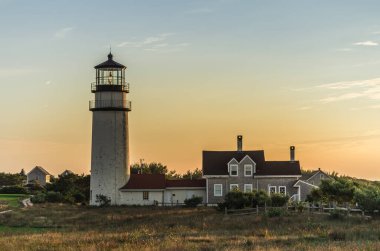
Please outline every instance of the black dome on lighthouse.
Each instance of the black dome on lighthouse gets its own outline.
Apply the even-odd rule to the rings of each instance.
[[[95,66],[94,68],[97,69],[106,69],[113,68],[120,69],[124,69],[127,67],[113,60],[113,56],[111,52],[108,55],[108,60],[100,64]]]

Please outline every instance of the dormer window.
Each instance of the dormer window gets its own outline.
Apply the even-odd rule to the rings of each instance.
[[[230,176],[238,176],[238,165],[232,164],[234,165],[230,165]]]
[[[252,176],[253,172],[253,166],[251,164],[247,164],[245,165],[244,166],[244,176]]]

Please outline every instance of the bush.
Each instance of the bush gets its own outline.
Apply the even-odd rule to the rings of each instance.
[[[184,202],[187,207],[195,207],[201,203],[202,203],[203,199],[204,198],[200,197],[193,196],[192,198],[186,199],[185,198]]]
[[[271,198],[271,205],[274,207],[283,207],[289,200],[289,196],[276,193],[277,194],[272,194],[270,200]]]
[[[46,193],[45,198],[47,202],[58,203],[58,202],[62,202],[63,200],[63,195],[59,192],[50,191]]]
[[[26,188],[19,186],[6,186],[8,187],[4,187],[0,189],[0,194],[26,194],[28,193],[26,189]]]
[[[225,197],[225,205],[230,209],[240,209],[245,207],[246,206],[251,204],[249,200],[249,196],[239,191],[234,191],[227,193]]]
[[[34,203],[45,203],[46,201],[46,195],[43,193],[39,193],[31,197],[31,202]]]
[[[267,216],[271,218],[274,217],[278,217],[284,215],[284,210],[279,208],[270,208],[267,213]]]
[[[258,190],[260,191],[255,191],[251,194],[253,194],[252,199],[252,205],[253,207],[260,206],[264,206],[266,202],[268,204],[270,202],[270,198],[267,193],[267,192],[263,190]]]
[[[345,219],[347,215],[346,216],[346,212],[343,212],[339,210],[334,210],[330,212],[329,217],[331,219],[336,220],[340,220]]]
[[[96,197],[96,203],[100,204],[99,205],[99,206],[104,207],[109,206],[111,202],[111,199],[105,195],[97,194]]]

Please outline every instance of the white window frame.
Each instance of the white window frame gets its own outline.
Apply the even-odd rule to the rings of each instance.
[[[230,184],[230,191],[233,191],[233,187],[237,187],[237,190],[239,190],[239,184]]]
[[[223,196],[223,188],[222,184],[214,184],[214,195],[215,197],[219,197]],[[216,194],[216,189],[217,191],[216,187],[219,186],[220,186],[220,194]]]
[[[278,191],[278,193],[283,194],[281,192],[281,188],[284,188],[285,190],[284,194],[282,195],[286,195],[287,194],[286,187],[287,186],[279,186]]]
[[[245,164],[244,167],[244,176],[247,177],[251,177],[253,174],[253,165],[251,164]],[[250,168],[250,170],[251,174],[249,175],[246,174],[248,168]]]
[[[244,184],[244,192],[247,192],[247,187],[250,187],[250,192],[254,191],[253,190],[253,185],[251,184]]]
[[[275,186],[268,186],[268,194],[271,195],[272,193],[271,192],[271,188],[274,188],[274,193],[273,194],[277,193],[277,187]]]
[[[325,176],[324,174],[320,174],[320,180],[322,180],[326,177]]]
[[[235,176],[233,177],[238,176],[238,169],[239,169],[237,164],[231,164],[230,167],[230,176]],[[236,167],[236,175],[233,175],[232,172],[232,168],[235,167]]]

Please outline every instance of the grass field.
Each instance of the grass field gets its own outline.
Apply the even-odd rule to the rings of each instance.
[[[176,208],[119,207],[115,208],[92,208],[64,205],[37,205],[31,208],[18,209],[8,214],[0,215],[0,250],[376,250],[380,250],[380,221],[375,219],[367,220],[360,218],[353,218],[342,220],[331,220],[325,215],[310,214],[306,213],[300,215],[296,214],[274,218],[269,218],[263,215],[226,216],[212,208],[198,208],[194,209]]]
[[[20,206],[20,204],[21,200],[29,196],[25,195],[19,194],[0,194],[0,210],[6,208],[16,208]]]

